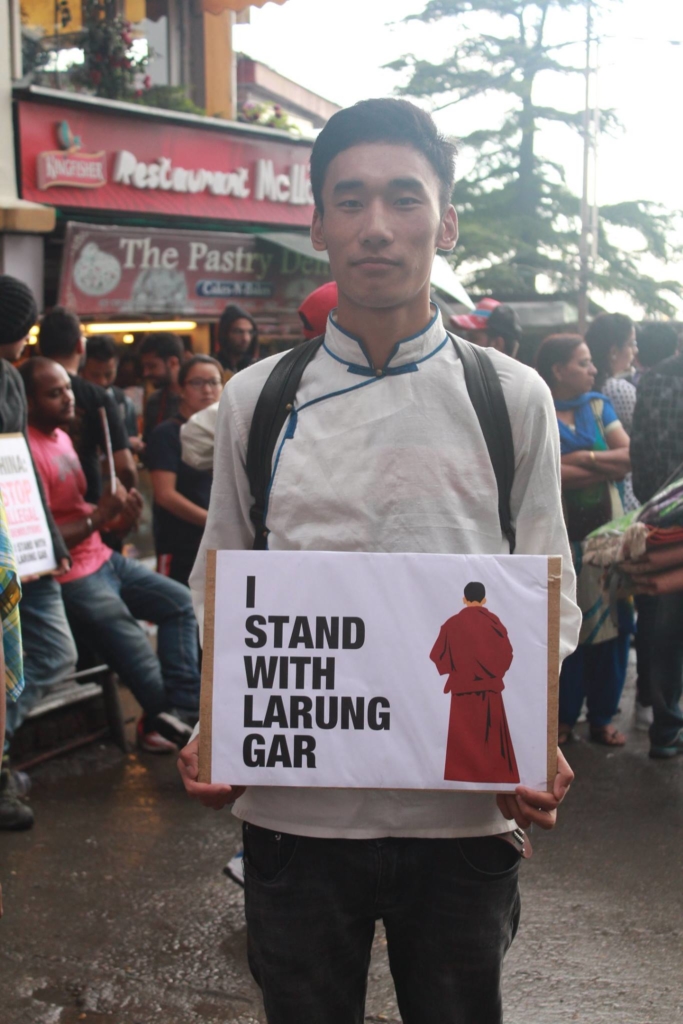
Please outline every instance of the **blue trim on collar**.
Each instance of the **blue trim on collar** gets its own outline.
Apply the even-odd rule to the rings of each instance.
[[[391,376],[395,376],[418,371],[420,364],[431,358],[439,352],[445,346],[448,341],[448,334],[442,342],[428,354],[415,361],[395,367],[391,367],[385,366],[378,378]],[[358,375],[377,378],[378,374],[376,370],[349,363],[347,372]],[[334,353],[329,353],[335,358]]]
[[[383,369],[383,374],[390,374],[389,365],[398,353],[400,346],[415,340],[428,332],[434,325],[439,315],[439,308],[435,305],[435,312],[426,326],[414,334],[398,341],[393,347]],[[338,324],[330,312],[329,318],[334,328],[358,345],[366,359],[368,370],[373,374],[377,373],[362,340]],[[345,363],[351,372],[365,375],[365,368],[361,368],[359,364],[350,362],[339,357],[332,353],[324,341],[325,350],[340,362]]]

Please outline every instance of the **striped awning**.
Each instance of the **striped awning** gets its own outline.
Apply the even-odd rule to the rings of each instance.
[[[208,13],[219,14],[227,10],[239,13],[251,6],[260,8],[270,2],[282,4],[287,0],[202,0],[203,10]]]

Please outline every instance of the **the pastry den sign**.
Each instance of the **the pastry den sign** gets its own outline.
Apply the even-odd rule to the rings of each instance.
[[[97,189],[109,184],[107,169],[108,160],[113,164],[111,183],[124,188],[152,192],[198,195],[205,193],[213,196],[310,207],[313,200],[306,162],[292,162],[284,173],[277,169],[275,159],[257,158],[251,165],[228,168],[210,167],[187,167],[163,155],[151,160],[142,159],[131,149],[123,149],[108,155],[105,151],[87,152],[83,147],[80,137],[73,134],[67,120],[56,124],[56,134],[60,148],[40,152],[37,156],[36,181],[39,190],[46,191],[55,187]]]

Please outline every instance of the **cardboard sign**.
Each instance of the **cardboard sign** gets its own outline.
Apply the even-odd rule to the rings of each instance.
[[[511,791],[520,783],[538,789],[550,789],[556,770],[560,557],[221,551],[208,556],[200,740],[200,779],[237,785]]]
[[[10,535],[14,548],[20,578],[38,574],[43,576],[57,567],[51,538],[28,447],[23,434],[0,434],[0,490],[6,511]]]

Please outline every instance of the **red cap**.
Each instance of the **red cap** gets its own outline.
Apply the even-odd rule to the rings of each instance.
[[[299,307],[298,312],[302,320],[305,338],[309,340],[325,333],[329,313],[338,305],[338,291],[336,282],[332,281],[321,286],[308,295]]]
[[[461,315],[455,315],[451,317],[451,323],[466,330],[481,330],[485,329],[488,323],[488,319],[494,309],[500,305],[500,302],[492,298],[485,298],[476,305],[475,310],[470,313]]]

